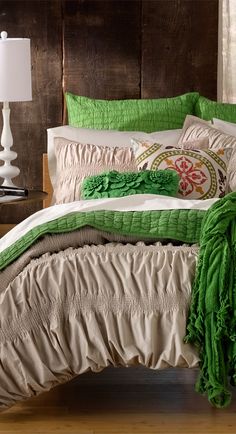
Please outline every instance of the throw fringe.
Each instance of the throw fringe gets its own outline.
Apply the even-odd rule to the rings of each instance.
[[[231,394],[228,388],[228,376],[231,376],[231,384],[236,384],[236,287],[236,273],[235,269],[236,249],[236,193],[230,193],[221,200],[215,203],[205,214],[200,237],[200,252],[194,285],[185,341],[194,343],[198,348],[200,356],[200,374],[196,386],[196,390],[203,394],[207,394],[209,400],[215,407],[222,408],[227,406],[231,400]]]

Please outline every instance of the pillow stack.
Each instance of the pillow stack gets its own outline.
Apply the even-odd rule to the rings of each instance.
[[[54,203],[62,203],[81,199],[81,184],[86,177],[100,176],[101,172],[106,172],[106,180],[109,172],[116,173],[132,172],[135,179],[138,171],[151,170],[166,170],[174,172],[181,179],[177,196],[188,199],[204,199],[212,197],[221,197],[230,190],[236,191],[236,123],[236,105],[219,103],[207,99],[194,92],[175,97],[145,100],[116,100],[110,101],[88,98],[67,93],[66,97],[70,126],[48,129],[48,153],[49,171],[54,190]],[[203,119],[193,116],[195,113]],[[122,175],[123,181],[126,175]]]

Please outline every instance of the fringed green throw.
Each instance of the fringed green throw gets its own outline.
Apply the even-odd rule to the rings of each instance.
[[[195,280],[193,288],[190,315],[188,321],[186,341],[194,343],[198,348],[200,356],[200,373],[196,388],[201,394],[207,394],[209,400],[215,407],[225,407],[230,403],[231,397],[228,387],[228,376],[232,385],[236,384],[236,262],[236,193],[230,193],[224,198],[217,202],[207,211],[203,221],[200,239],[200,250]]]

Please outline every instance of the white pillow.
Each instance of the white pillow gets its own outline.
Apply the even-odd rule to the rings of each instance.
[[[105,130],[101,130],[78,128],[66,125],[58,127],[47,129],[47,146],[48,160],[49,174],[53,188],[55,187],[56,177],[56,159],[54,149],[54,138],[58,137],[62,137],[68,140],[76,141],[85,144],[92,144],[100,146],[121,147],[130,147],[131,138],[138,138],[143,140],[156,141],[159,143],[166,145],[176,145],[181,134],[181,129],[163,131],[150,133],[125,131]]]
[[[234,136],[236,136],[236,123],[233,123],[225,121],[219,119],[213,118],[213,124],[216,128],[225,133]]]

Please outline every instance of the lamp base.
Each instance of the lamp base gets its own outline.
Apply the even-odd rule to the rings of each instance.
[[[11,179],[14,178],[19,175],[20,171],[19,167],[13,166],[11,165],[11,161],[15,159],[17,156],[16,152],[9,150],[5,150],[0,152],[0,160],[4,161],[4,165],[0,166],[0,175],[4,180],[1,186],[17,187],[12,181]]]
[[[0,187],[11,187],[18,188],[20,187],[16,185],[12,182],[11,178],[4,177],[4,181],[1,185]]]
[[[3,118],[3,128],[1,138],[1,145],[3,146],[4,150],[0,152],[0,158],[4,163],[4,165],[0,166],[0,175],[4,180],[1,186],[16,187],[11,179],[19,175],[20,171],[18,167],[11,165],[11,161],[17,158],[17,153],[10,149],[13,144],[13,140],[9,122],[10,114],[9,103],[4,101],[2,110]]]

